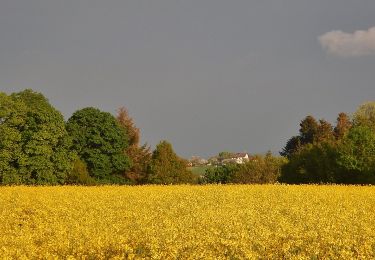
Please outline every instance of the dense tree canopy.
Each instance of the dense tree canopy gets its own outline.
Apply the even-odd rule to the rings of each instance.
[[[330,125],[325,120],[321,120],[319,123],[313,116],[309,115],[302,120],[300,124],[299,135],[291,137],[287,142],[285,146],[279,154],[288,158],[289,158],[301,148],[305,145],[310,144],[321,138],[325,138],[326,135],[330,135],[326,132],[329,132]]]
[[[0,94],[0,174],[1,182],[5,184],[53,184],[64,183],[65,176],[72,168],[72,163],[75,158],[75,154],[70,149],[71,142],[65,129],[65,125],[63,117],[59,111],[52,107],[44,96],[31,90],[26,90],[18,93],[14,93],[9,96],[3,93]]]
[[[290,183],[333,183],[362,184],[375,183],[375,102],[368,102],[361,105],[354,114],[353,123],[345,113],[339,113],[336,125],[334,129],[327,121],[321,119],[318,124],[313,118],[309,117],[302,121],[301,126],[300,135],[290,139],[281,153],[289,158],[289,163],[283,167],[280,181]],[[303,142],[304,139],[312,142]]]
[[[115,182],[119,182],[117,175],[128,169],[131,163],[128,157],[124,154],[124,150],[128,147],[128,136],[124,129],[120,127],[116,119],[109,113],[100,111],[99,109],[89,107],[76,111],[67,122],[67,132],[71,135],[73,142],[73,147],[77,152],[80,158],[86,163],[90,176],[100,181],[111,182],[116,178]]]
[[[354,116],[353,120],[355,125],[367,126],[368,127],[375,131],[375,101],[371,101],[373,102],[366,102],[359,106],[354,115]]]
[[[375,184],[375,131],[367,126],[354,126],[349,132],[345,139],[340,145],[338,150],[339,156],[338,163],[342,168],[344,175],[341,182],[348,183],[368,183]]]
[[[213,183],[220,184],[218,183],[223,184],[232,183],[233,181],[233,177],[234,173],[238,170],[239,166],[236,164],[225,164],[227,165],[222,165],[206,169],[202,179],[200,181],[205,184]]]
[[[322,142],[324,143],[308,144],[304,146],[289,158],[289,162],[282,167],[282,174],[280,178],[281,183],[282,182],[299,184],[297,183],[334,183],[338,181],[337,175],[340,171],[337,164],[337,150],[334,144],[330,142]]]

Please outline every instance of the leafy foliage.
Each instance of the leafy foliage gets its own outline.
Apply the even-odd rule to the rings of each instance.
[[[273,156],[269,151],[265,156],[261,155],[257,155],[252,157],[250,161],[244,164],[239,165],[237,169],[234,173],[232,180],[235,183],[249,184],[256,183],[261,184],[272,183],[276,183],[281,174],[281,168],[288,160],[284,157],[277,157]]]
[[[201,183],[207,184],[208,183],[219,183],[221,184],[232,183],[233,176],[234,174],[238,169],[238,165],[236,164],[228,164],[226,165],[218,166],[206,169],[206,171],[202,178]]]
[[[14,93],[9,96],[3,93],[0,94],[0,175],[2,184],[63,184],[67,173],[72,169],[72,163],[75,158],[75,154],[71,149],[71,141],[65,129],[65,125],[63,117],[60,112],[51,106],[46,98],[41,94],[28,89],[18,93]]]
[[[103,112],[98,109],[89,107],[76,111],[68,121],[67,124],[67,129],[73,140],[73,147],[77,152],[80,158],[86,163],[90,176],[98,180],[104,181],[108,180],[110,183],[114,181],[119,181],[119,179],[114,177],[129,168],[131,161],[123,152],[128,146],[128,138],[126,133],[123,128],[121,128],[115,118],[109,113]]]
[[[116,118],[95,108],[85,108],[75,112],[65,125],[62,114],[54,108],[43,95],[29,89],[9,95],[0,92],[0,184],[7,184],[78,184],[138,184],[151,183],[162,184],[195,183],[197,176],[186,168],[187,162],[175,154],[170,143],[161,141],[152,154],[146,144],[140,145],[140,132],[125,108],[120,108]],[[222,165],[231,161],[224,159],[233,158],[232,153],[222,152],[209,160],[210,165],[216,165],[207,169],[200,181],[204,183],[273,183],[277,180],[290,183],[320,183],[375,184],[375,102],[366,102],[359,107],[353,116],[353,121],[345,112],[338,115],[335,128],[325,119],[317,120],[311,115],[305,117],[300,123],[299,133],[289,139],[280,154],[285,157],[275,157],[271,154],[254,156],[249,162],[239,165],[232,164]]]
[[[305,146],[297,152],[292,155],[288,163],[282,167],[282,174],[280,178],[281,183],[282,182],[299,184],[297,183],[334,183],[338,182],[339,167],[336,162],[338,154],[335,144],[328,142],[322,142],[324,143],[313,144],[309,144]]]
[[[285,146],[280,153],[280,155],[285,157],[289,158],[301,148],[302,144],[301,137],[299,136],[292,136],[287,142]]]
[[[192,183],[196,182],[196,177],[191,171],[187,170],[187,162],[177,156],[173,150],[172,145],[166,141],[161,141],[153,152],[148,174],[148,182],[156,184],[173,184],[188,183]]]
[[[300,126],[300,136],[302,144],[304,144],[313,143],[313,142],[315,139],[318,132],[319,126],[318,122],[316,120],[313,116],[310,115],[301,121]]]
[[[337,122],[335,127],[334,130],[334,134],[337,140],[343,139],[345,136],[349,131],[352,126],[352,123],[348,115],[344,113],[340,113],[337,118]]]
[[[144,184],[147,180],[147,170],[149,166],[151,160],[151,156],[150,147],[145,144],[141,146],[139,145],[140,137],[140,130],[135,125],[127,110],[123,107],[118,110],[117,120],[122,128],[128,133],[129,139],[129,143],[128,147],[124,151],[125,155],[131,159],[132,163],[131,167],[122,174],[133,182],[137,184]]]
[[[66,184],[70,184],[89,185],[93,185],[95,184],[95,180],[91,177],[90,176],[86,165],[82,160],[78,159],[74,162],[72,171],[68,174],[66,180]]]
[[[321,131],[325,132],[329,129],[329,125],[326,125],[326,121],[322,120],[320,121],[324,125],[319,124],[317,120],[313,116],[309,115],[302,120],[300,124],[299,134],[298,136],[294,136],[288,140],[284,148],[280,153],[280,155],[290,158],[295,153],[301,148],[305,145],[311,144],[318,139],[322,137],[323,138],[328,133],[322,133]]]
[[[368,127],[375,131],[375,101],[370,101],[372,102],[366,102],[359,106],[354,115],[354,116],[353,120],[355,125],[367,126]]]
[[[255,183],[259,184],[272,183],[276,183],[281,173],[281,168],[288,160],[284,157],[277,157],[273,156],[269,151],[266,155],[256,155],[251,157],[249,161],[243,164],[239,164],[231,163],[225,165],[214,167],[207,169],[201,181],[203,183],[219,183],[223,184],[230,183],[253,184]]]
[[[347,183],[368,183],[375,184],[375,133],[372,129],[367,126],[354,126],[350,131],[338,149],[339,153],[338,164],[345,170],[345,175],[342,182]]]
[[[351,122],[348,116],[344,113],[340,113],[337,119],[336,127],[332,130],[332,126],[324,120],[320,120],[317,125],[312,118],[301,123],[300,135],[297,140],[304,140],[302,133],[311,133],[304,136],[312,136],[312,142],[300,142],[297,147],[294,142],[288,143],[281,153],[289,157],[289,163],[283,167],[280,181],[290,183],[335,183],[358,184],[375,184],[375,102],[368,102],[361,105],[355,113],[353,122]]]
[[[319,123],[316,135],[315,136],[313,142],[318,143],[325,142],[334,141],[335,137],[333,129],[333,127],[330,123],[323,119],[319,120]]]

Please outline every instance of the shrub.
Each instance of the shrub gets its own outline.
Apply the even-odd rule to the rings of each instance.
[[[78,159],[74,162],[72,171],[68,174],[66,181],[66,184],[71,184],[90,185],[95,185],[95,180],[91,177],[90,177],[86,164],[80,159]]]

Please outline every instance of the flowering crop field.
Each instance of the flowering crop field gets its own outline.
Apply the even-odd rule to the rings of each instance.
[[[214,185],[210,186],[155,186],[125,187],[114,186],[92,187],[0,187],[0,259],[29,258],[49,259],[53,258],[104,259],[261,259],[312,259],[375,259],[375,187],[341,186],[333,186],[231,185],[227,186]]]

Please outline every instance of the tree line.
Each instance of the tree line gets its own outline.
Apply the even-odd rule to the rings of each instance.
[[[300,126],[299,135],[294,136],[289,139],[281,153],[284,156],[288,158],[288,163],[282,166],[282,173],[280,177],[280,182],[293,183],[328,183],[351,184],[375,184],[375,102],[366,102],[359,107],[352,117],[344,113],[340,113],[337,118],[336,124],[334,127],[328,122],[322,119],[318,121],[313,116],[308,116],[300,122]]]
[[[120,108],[116,118],[111,114],[92,107],[83,108],[77,111],[65,122],[61,113],[51,105],[44,95],[28,89],[23,91],[9,95],[0,92],[0,184],[7,185],[19,184],[34,185],[80,184],[84,185],[107,184],[143,184],[147,183],[164,184],[172,184],[194,182],[196,177],[186,169],[186,161],[176,155],[171,144],[166,141],[161,141],[152,153],[146,144],[140,146],[140,132],[125,108]]]
[[[200,181],[204,183],[270,183],[309,184],[313,183],[318,184],[334,183],[341,184],[375,184],[375,102],[366,102],[359,107],[352,117],[344,113],[339,113],[335,126],[323,119],[317,120],[311,115],[306,116],[300,123],[299,134],[290,138],[280,153],[281,156],[274,156],[270,153],[253,156],[250,161],[244,164],[230,164],[208,169]]]
[[[294,184],[307,183],[375,184],[375,101],[362,104],[352,116],[340,112],[335,127],[324,119],[316,120],[311,114],[301,121],[298,135],[291,137],[286,143],[279,156],[275,156],[270,153],[252,156],[250,160],[243,164],[229,164],[208,168],[203,176],[199,177],[187,169],[187,161],[176,155],[171,144],[163,139],[152,152],[148,144],[140,144],[140,131],[124,107],[119,109],[116,116],[93,107],[89,107],[78,110],[66,121],[58,110],[52,106],[44,95],[29,89],[9,95],[0,91],[0,184],[7,185],[19,184],[32,185],[50,185],[73,184],[87,185],[106,184],[141,184],[222,183],[273,183],[277,182]]]

